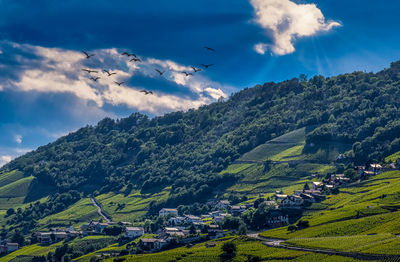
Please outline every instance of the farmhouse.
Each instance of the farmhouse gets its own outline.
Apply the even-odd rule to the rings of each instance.
[[[215,206],[215,208],[220,209],[229,209],[230,207],[230,202],[227,200],[222,200],[218,202]]]
[[[285,226],[289,224],[289,217],[287,214],[283,214],[282,212],[277,210],[273,210],[268,213],[266,223],[268,226],[272,228]]]
[[[178,211],[177,209],[169,208],[162,208],[159,212],[159,216],[166,216],[170,215],[174,216],[178,216]]]
[[[169,218],[168,223],[170,226],[174,226],[181,225],[185,223],[185,217],[177,216],[178,217],[173,217]]]
[[[135,238],[143,235],[144,233],[144,229],[141,227],[126,227],[125,234],[126,237],[129,238]]]
[[[54,243],[65,240],[68,236],[69,235],[65,232],[36,232],[35,235],[38,242],[44,245],[48,245]]]
[[[198,223],[202,222],[200,217],[191,215],[185,215],[185,222],[190,224],[191,223]]]
[[[17,243],[8,243],[6,242],[0,245],[0,254],[8,253],[18,250],[19,246],[19,244]]]
[[[312,185],[312,189],[315,190],[322,189],[323,185],[324,185],[323,182],[313,182]]]
[[[281,205],[283,207],[287,207],[300,208],[303,204],[303,200],[300,196],[292,195],[291,195],[282,200]]]
[[[146,238],[141,238],[138,243],[139,247],[140,247],[145,250],[159,250],[167,244],[166,240],[162,239]]]

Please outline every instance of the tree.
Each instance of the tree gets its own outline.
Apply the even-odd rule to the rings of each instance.
[[[25,242],[25,240],[23,235],[19,230],[15,230],[17,231],[14,231],[14,233],[11,238],[11,242],[17,243],[21,246],[23,246]]]
[[[235,244],[231,241],[223,244],[222,249],[223,253],[220,256],[220,260],[223,261],[231,261],[236,255],[236,251],[237,249]]]
[[[238,234],[241,235],[246,235],[247,233],[247,227],[245,223],[244,224],[242,220],[241,222],[238,229]]]
[[[306,182],[303,188],[303,190],[310,190],[310,188],[307,182]]]
[[[309,221],[305,220],[300,220],[297,224],[297,228],[300,229],[304,229],[309,227]]]
[[[196,234],[196,227],[192,224],[189,228],[189,233],[193,235]]]
[[[292,233],[297,230],[297,227],[295,225],[292,225],[288,226],[288,231],[290,231]]]
[[[13,208],[9,208],[6,213],[8,215],[6,216],[10,216],[14,214],[15,214],[15,210]]]

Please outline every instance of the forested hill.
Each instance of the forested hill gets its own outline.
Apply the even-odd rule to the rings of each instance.
[[[307,145],[304,150],[314,150],[327,141],[339,141],[353,144],[353,150],[346,153],[348,158],[356,163],[364,163],[373,159],[378,160],[400,149],[400,62],[395,62],[389,68],[375,74],[359,72],[327,78],[316,76],[308,80],[295,78],[281,83],[268,83],[243,90],[233,95],[226,101],[221,101],[186,112],[175,112],[151,119],[144,115],[137,113],[121,120],[104,119],[95,126],[87,126],[54,142],[16,159],[2,168],[1,172],[8,170],[21,170],[25,176],[34,176],[38,185],[45,185],[59,192],[63,192],[73,189],[90,193],[95,191],[104,192],[119,190],[128,184],[127,191],[136,188],[145,191],[156,191],[167,186],[171,186],[168,204],[178,204],[205,200],[214,188],[224,182],[236,180],[235,176],[227,174],[223,176],[217,173],[235,160],[258,145],[287,132],[304,126],[317,125],[316,129],[307,136]]]

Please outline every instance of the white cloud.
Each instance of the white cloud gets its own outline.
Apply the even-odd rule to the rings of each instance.
[[[0,158],[0,167],[8,163],[12,160],[12,156],[6,155],[2,156]]]
[[[209,103],[221,97],[227,97],[223,90],[233,90],[233,87],[223,85],[207,78],[204,71],[188,77],[181,73],[185,71],[192,72],[191,67],[168,60],[162,60],[154,58],[142,58],[142,63],[129,62],[126,56],[121,56],[119,51],[114,48],[108,49],[90,50],[97,55],[89,60],[85,59],[84,55],[80,52],[55,48],[47,48],[36,46],[16,44],[15,48],[28,50],[42,58],[29,68],[29,62],[24,61],[25,66],[20,73],[20,79],[9,83],[3,88],[16,88],[22,91],[32,91],[44,93],[71,93],[83,101],[93,101],[98,108],[102,108],[104,104],[123,105],[142,111],[158,114],[178,110],[185,110]],[[165,81],[169,81],[187,90],[186,95],[174,95],[154,90],[154,95],[145,95],[139,91],[146,88],[146,86],[137,86],[128,84],[131,78],[141,74],[148,78],[160,78]],[[83,67],[98,71],[97,76],[101,77],[97,82],[93,82],[88,74],[82,71]],[[102,73],[102,69],[109,69],[117,74],[109,77]],[[157,68],[165,72],[162,77],[154,70]],[[126,82],[121,86],[116,85],[115,82]],[[40,65],[36,66],[39,61]]]
[[[264,54],[269,47],[272,52],[278,55],[283,55],[291,53],[295,51],[293,43],[297,37],[302,37],[311,36],[323,31],[329,31],[334,27],[341,26],[340,22],[330,21],[326,21],[324,16],[319,8],[314,4],[297,4],[289,0],[250,0],[250,2],[254,8],[256,17],[255,21],[270,34],[271,32],[273,39],[273,44],[258,43],[254,48],[257,53]]]
[[[14,139],[16,143],[21,144],[22,142],[22,138],[24,138],[20,135],[15,135]]]

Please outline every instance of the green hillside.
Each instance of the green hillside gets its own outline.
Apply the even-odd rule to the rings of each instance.
[[[292,233],[288,231],[286,227],[267,231],[261,234],[263,237],[272,237],[288,239],[287,243],[292,245],[317,248],[320,247],[344,251],[356,251],[368,253],[369,252],[379,254],[399,254],[400,246],[400,239],[397,237],[400,233],[400,206],[399,202],[400,192],[400,171],[394,171],[381,174],[363,182],[354,184],[340,189],[340,193],[336,195],[332,195],[313,209],[312,205],[302,218],[308,220],[310,224],[309,228],[303,229]]]
[[[327,78],[316,76],[307,80],[294,78],[280,83],[267,83],[240,91],[227,99],[184,112],[176,112],[153,118],[137,113],[122,119],[104,119],[94,126],[87,126],[14,160],[0,168],[0,223],[3,227],[2,237],[10,239],[24,235],[26,239],[35,231],[71,225],[77,227],[91,220],[101,220],[90,198],[94,197],[107,215],[117,222],[125,221],[139,224],[152,223],[155,232],[163,221],[157,219],[158,211],[164,207],[174,207],[200,214],[201,210],[211,211],[205,204],[209,199],[229,199],[234,204],[251,203],[262,194],[267,198],[279,190],[286,194],[310,185],[311,181],[320,181],[330,174],[352,170],[355,165],[396,163],[400,148],[400,62],[394,62],[389,68],[377,73],[356,72]],[[337,245],[337,250],[368,252],[382,246],[382,250],[395,254],[398,230],[400,172],[396,171],[378,175],[340,189],[339,193],[306,208],[301,219],[309,221],[310,228],[289,232],[286,227],[267,231],[264,236],[288,239],[287,245],[324,247],[358,240],[363,246]],[[207,249],[200,245],[198,251],[184,256],[169,252],[179,260],[201,258],[192,254],[212,251],[216,256],[218,249]],[[272,259],[278,259],[283,250],[267,248],[257,244],[271,254]],[[307,256],[325,257],[321,255],[294,256],[294,261],[307,261]],[[240,246],[247,246],[251,240],[234,238]],[[156,254],[135,257],[139,259],[159,259]],[[238,259],[243,260],[247,253],[243,250]],[[251,218],[259,210],[249,210]]]

